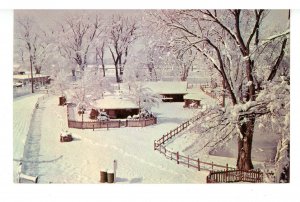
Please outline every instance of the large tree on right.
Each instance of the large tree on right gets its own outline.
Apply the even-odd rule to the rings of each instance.
[[[253,169],[251,154],[253,136],[256,127],[270,126],[282,135],[282,139],[289,139],[289,69],[289,14],[285,16],[283,28],[272,26],[273,19],[266,17],[274,11],[258,10],[163,10],[150,13],[150,19],[161,31],[172,35],[169,44],[180,44],[180,52],[186,52],[190,49],[199,51],[199,57],[204,57],[208,65],[218,72],[216,80],[223,82],[223,87],[229,101],[225,107],[215,106],[206,109],[209,113],[204,117],[200,129],[203,134],[211,134],[210,146],[225,142],[234,137],[238,138],[238,146],[237,169],[248,170]]]

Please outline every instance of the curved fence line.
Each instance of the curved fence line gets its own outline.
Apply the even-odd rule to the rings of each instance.
[[[176,136],[176,135],[185,130],[192,124],[200,119],[204,114],[202,112],[183,123],[174,129],[168,132],[159,139],[158,140],[154,140],[154,150],[159,152],[164,155],[168,159],[173,160],[177,162],[177,164],[182,164],[187,166],[193,168],[197,169],[198,171],[202,170],[206,170],[211,171],[218,169],[232,170],[236,168],[230,167],[227,165],[229,164],[223,165],[216,164],[213,162],[209,163],[209,162],[200,161],[200,159],[194,159],[188,156],[184,156],[179,154],[179,152],[175,152],[171,151],[166,148],[165,143]]]

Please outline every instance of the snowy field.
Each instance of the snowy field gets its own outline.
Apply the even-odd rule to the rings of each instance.
[[[24,147],[26,141],[26,137],[29,129],[31,119],[33,112],[33,110],[38,99],[38,98],[42,96],[42,94],[32,94],[34,95],[30,95],[19,97],[20,98],[15,98],[13,104],[13,148],[14,146],[13,153],[13,159],[18,160],[22,159],[23,155]],[[15,171],[17,167],[19,162],[18,161],[14,161],[14,171]],[[14,182],[16,178],[16,172],[14,172]]]
[[[158,124],[142,128],[125,128],[95,129],[95,131],[87,129],[71,129],[67,128],[67,122],[66,107],[58,106],[58,97],[53,96],[47,99],[42,109],[41,116],[41,121],[34,126],[40,127],[41,135],[39,151],[38,166],[35,171],[39,177],[39,183],[99,183],[100,178],[99,174],[100,170],[113,170],[113,160],[117,160],[118,164],[116,183],[205,183],[208,172],[203,170],[199,172],[181,165],[177,165],[175,161],[170,161],[153,149],[153,142],[158,139],[164,134],[188,119],[196,115],[200,110],[183,108],[183,103],[160,103],[159,107],[153,108],[153,112],[158,118]],[[200,146],[205,144],[206,139],[201,139],[201,134],[193,133],[192,125],[188,131],[180,134],[166,145],[168,149],[179,152],[184,155],[188,155],[193,158],[200,158],[201,161],[212,162],[222,165],[228,165],[235,168],[236,158],[234,151],[236,144],[229,144],[225,148],[213,153],[218,156],[208,155],[200,150]],[[14,159],[22,159],[26,137],[29,127],[33,109],[38,98],[42,94],[35,94],[18,98],[14,100]],[[59,135],[62,130],[66,130],[71,131],[75,141],[62,143],[59,140]],[[253,146],[254,155],[259,152],[258,156],[269,156],[273,154],[266,155],[265,147],[255,144],[262,141],[254,139],[254,147]],[[14,163],[14,180],[16,183],[16,178],[17,160]],[[254,166],[262,168],[262,162],[258,162],[254,161]]]
[[[113,160],[117,160],[118,164],[116,183],[204,183],[208,173],[204,171],[199,172],[177,164],[173,161],[168,160],[163,156],[153,150],[153,141],[159,138],[165,133],[196,114],[197,110],[185,109],[182,107],[183,103],[161,103],[159,107],[152,110],[158,117],[158,124],[143,128],[122,128],[89,130],[75,129],[68,129],[76,139],[72,142],[66,143],[60,143],[59,136],[61,129],[66,129],[66,107],[58,106],[58,97],[50,97],[44,107],[41,123],[41,135],[38,167],[39,183],[99,183],[99,173],[101,169],[112,169],[113,165]],[[19,146],[23,144],[28,128],[15,123],[14,130],[15,136],[23,136],[23,138],[17,138],[14,142],[14,153],[22,154],[23,147]],[[35,106],[29,104],[27,98],[22,98],[14,101],[14,114],[18,114],[23,110],[20,106],[25,105],[29,108]],[[14,116],[14,122],[30,121],[28,117],[30,113],[26,115],[22,111],[22,116]]]

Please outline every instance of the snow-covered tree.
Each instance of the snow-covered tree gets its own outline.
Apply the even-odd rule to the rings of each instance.
[[[113,16],[111,21],[109,25],[108,36],[109,41],[108,46],[114,63],[116,76],[116,80],[118,83],[122,81],[122,77],[127,59],[130,47],[132,44],[137,38],[138,37],[136,32],[137,28],[137,23],[135,19],[136,18],[131,18],[119,15],[115,15],[117,16]]]
[[[161,99],[161,96],[155,93],[142,82],[132,82],[131,80],[130,86],[130,90],[128,95],[131,100],[132,100],[138,105],[140,110],[142,109],[151,110],[152,107],[158,106]]]
[[[266,16],[268,12],[264,10],[164,10],[157,12],[152,12],[152,16],[157,20],[156,26],[161,27],[164,32],[173,33],[173,42],[177,44],[185,44],[185,49],[193,49],[198,51],[198,55],[206,58],[224,83],[225,88],[230,98],[232,105],[225,108],[209,108],[210,113],[205,116],[205,123],[202,127],[202,132],[206,132],[213,133],[215,143],[220,143],[225,141],[234,136],[238,136],[238,147],[237,168],[245,170],[253,169],[251,154],[254,131],[255,125],[262,119],[268,121],[273,120],[279,124],[283,120],[275,118],[277,115],[273,113],[275,105],[280,108],[280,113],[279,117],[286,117],[289,113],[289,86],[288,82],[283,83],[280,78],[280,72],[286,72],[282,68],[289,69],[289,64],[282,65],[284,58],[288,57],[289,31],[289,25],[283,30],[268,30]],[[272,87],[283,93],[279,95],[284,97],[285,103],[276,97],[280,94],[272,94],[273,98],[267,99],[261,99],[265,96],[266,89]],[[289,136],[288,130],[284,130],[284,133]],[[288,19],[286,21],[288,25]]]
[[[53,41],[51,41],[52,37],[47,31],[41,29],[37,23],[31,18],[27,17],[25,18],[20,18],[16,20],[16,37],[15,35],[17,41],[18,47],[16,48],[20,55],[20,58],[23,64],[23,65],[30,66],[34,69],[36,74],[40,74],[42,68],[47,61],[47,60],[50,55],[50,50],[52,46]]]
[[[57,41],[59,49],[61,55],[76,63],[79,66],[81,71],[84,71],[87,65],[88,61],[88,56],[90,49],[94,46],[94,41],[102,32],[102,22],[100,17],[96,15],[92,16],[87,16],[81,15],[83,16],[75,16],[71,18],[68,18],[60,24],[60,32],[58,32],[58,41]],[[75,74],[75,67],[73,67],[72,73]]]

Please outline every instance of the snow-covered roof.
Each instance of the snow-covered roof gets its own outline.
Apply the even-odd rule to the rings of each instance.
[[[100,99],[95,101],[93,105],[97,108],[102,109],[134,109],[139,108],[137,104],[136,104],[132,101],[128,99],[123,98],[111,97],[106,97],[102,99]]]
[[[26,79],[31,79],[31,75],[29,74],[26,74],[22,75],[13,75],[13,79],[25,80]],[[49,75],[37,74],[33,74],[33,78],[40,78],[51,77]]]
[[[146,82],[144,83],[144,87],[151,89],[154,93],[161,94],[186,94],[187,92],[187,82],[173,81],[159,81],[157,82]]]
[[[189,89],[188,92],[188,94],[184,95],[184,99],[199,100],[201,100],[201,103],[204,104],[209,105],[213,105],[218,104],[218,100],[211,97],[207,95],[202,91],[201,91],[198,89]]]
[[[185,99],[194,100],[202,100],[203,98],[203,96],[199,93],[189,93],[185,95],[184,96],[183,98]]]

